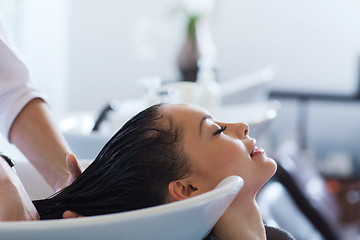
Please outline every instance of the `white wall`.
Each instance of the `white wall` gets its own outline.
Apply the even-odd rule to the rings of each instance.
[[[178,25],[178,18],[170,14],[172,10],[172,2],[164,0],[149,1],[137,0],[126,1],[108,0],[101,1],[97,0],[79,0],[71,2],[70,31],[70,54],[69,65],[70,95],[71,109],[98,109],[109,100],[139,97],[144,91],[135,84],[136,79],[149,76],[160,76],[164,78],[173,80],[178,76],[174,59],[182,39],[182,29]],[[140,39],[142,36],[148,40]]]
[[[267,64],[273,64],[278,67],[279,72],[273,87],[277,89],[285,90],[308,91],[332,93],[353,93],[357,78],[358,68],[358,60],[360,48],[360,34],[356,26],[360,21],[360,2],[355,0],[345,1],[334,0],[330,1],[324,0],[289,1],[285,0],[262,0],[256,1],[246,0],[238,1],[228,0],[223,2],[217,28],[217,38],[223,62],[221,68],[224,75],[229,76],[255,69]]]
[[[183,39],[183,23],[179,16],[172,14],[173,8],[179,1],[156,0],[152,1],[137,0],[127,1],[105,0],[79,0],[73,1],[63,0],[17,0],[21,7],[17,9],[21,21],[13,26],[20,29],[12,30],[31,68],[38,85],[47,92],[53,102],[54,109],[89,110],[97,109],[108,100],[127,98],[142,95],[142,90],[134,82],[137,78],[157,74],[167,80],[176,80],[178,76],[176,65],[176,57]],[[272,87],[277,89],[352,94],[357,87],[358,59],[360,44],[360,32],[357,28],[357,24],[360,20],[360,2],[356,0],[342,1],[335,0],[297,1],[274,0],[270,1],[234,0],[221,0],[214,24],[215,39],[219,50],[219,72],[221,81],[270,65],[277,66],[278,74]],[[9,5],[12,0],[0,0]]]
[[[50,103],[54,111],[59,114],[65,112],[67,105],[68,93],[67,95],[68,71],[68,16],[69,6],[67,0],[55,0],[49,1],[43,0],[27,1],[23,4],[23,18],[22,44],[23,52],[25,56],[32,73],[34,81],[39,85],[40,89],[46,93],[49,98]]]
[[[331,1],[319,0],[295,1],[275,0],[271,1],[233,0],[218,1],[220,8],[217,13],[214,31],[220,56],[220,76],[223,81],[231,77],[240,75],[270,65],[277,66],[278,74],[272,88],[283,90],[294,90],[341,94],[351,94],[357,89],[358,59],[360,47],[360,31],[357,31],[357,24],[360,20],[360,2],[355,0],[345,1]],[[84,109],[97,108],[112,98],[121,99],[139,95],[143,92],[134,83],[134,79],[149,75],[157,75],[169,80],[177,80],[176,55],[182,41],[182,27],[178,18],[168,16],[172,6],[176,1],[159,0],[150,2],[139,0],[127,1],[105,0],[80,0],[71,2],[70,31],[70,109]],[[160,19],[165,20],[163,27],[168,35],[150,38],[150,42],[158,41],[161,51],[147,57],[142,56],[139,44],[134,40],[140,26]]]

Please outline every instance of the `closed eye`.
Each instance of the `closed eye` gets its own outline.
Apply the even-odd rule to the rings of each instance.
[[[225,131],[227,127],[226,125],[222,125],[220,129],[216,130],[213,135],[214,135],[214,136],[219,134]]]

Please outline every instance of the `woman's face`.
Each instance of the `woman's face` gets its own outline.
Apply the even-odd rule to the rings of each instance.
[[[249,127],[244,123],[223,123],[214,118],[203,109],[191,105],[183,104],[170,104],[165,106],[165,110],[170,116],[175,126],[181,129],[181,133],[183,144],[183,150],[187,159],[190,161],[191,169],[191,176],[199,187],[200,193],[206,192],[213,189],[218,183],[228,176],[235,175],[241,176],[244,180],[244,186],[242,192],[251,192],[256,193],[273,174],[276,170],[276,164],[272,159],[268,158],[263,150],[256,147],[256,140],[249,137]]]

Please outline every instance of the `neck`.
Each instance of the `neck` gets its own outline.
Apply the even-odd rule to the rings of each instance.
[[[264,240],[266,239],[265,230],[262,220],[260,212],[254,197],[249,197],[238,195],[234,201],[221,217],[215,226],[213,230],[214,234],[218,239],[225,240],[236,240],[245,239]]]

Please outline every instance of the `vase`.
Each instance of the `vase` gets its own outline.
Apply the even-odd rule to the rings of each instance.
[[[196,80],[198,69],[197,63],[200,56],[199,50],[196,33],[196,23],[198,19],[197,17],[190,17],[187,22],[186,35],[185,40],[180,50],[178,57],[178,66],[181,76],[181,81],[195,82]]]
[[[178,57],[178,66],[181,76],[181,80],[185,81],[194,82],[197,80],[197,76],[199,69],[199,60],[201,59],[211,63],[215,69],[216,67],[217,51],[214,43],[212,33],[208,19],[205,19],[197,17],[191,17],[188,21],[187,28],[186,37],[184,42],[180,50]]]

